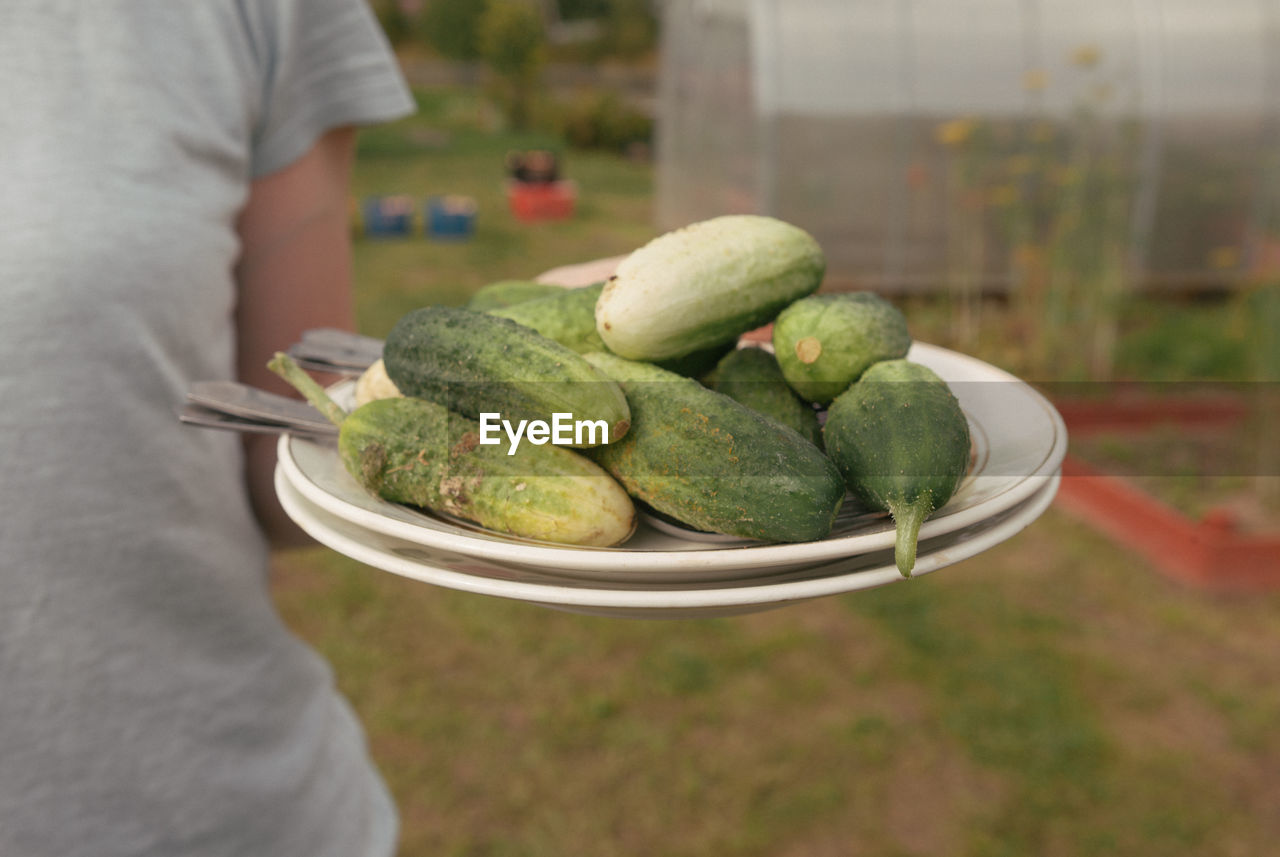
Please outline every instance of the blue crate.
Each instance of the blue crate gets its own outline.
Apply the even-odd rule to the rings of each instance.
[[[428,235],[433,239],[450,241],[467,240],[474,234],[477,211],[475,200],[469,197],[457,195],[444,195],[429,197],[424,208],[424,218],[427,224]]]
[[[401,195],[367,197],[364,201],[362,208],[364,235],[372,237],[407,237],[413,233],[414,226],[415,204],[412,197]]]

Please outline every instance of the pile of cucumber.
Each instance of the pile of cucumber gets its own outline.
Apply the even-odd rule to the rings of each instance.
[[[382,359],[358,381],[356,410],[343,414],[302,371],[280,354],[271,364],[340,425],[339,452],[346,468],[367,489],[383,498],[455,515],[507,534],[554,542],[599,546],[623,545],[636,528],[635,500],[694,529],[775,542],[803,542],[827,537],[847,492],[867,507],[891,513],[897,529],[896,561],[904,576],[913,569],[919,525],[953,495],[971,459],[968,425],[953,394],[933,372],[904,358],[911,343],[904,316],[888,302],[870,293],[817,294],[825,271],[825,256],[812,236],[793,225],[764,216],[730,215],[696,223],[659,237],[627,257],[608,281],[584,288],[551,290],[521,281],[505,281],[480,289],[466,308],[424,307],[403,316],[386,340]],[[738,346],[741,335],[773,321],[773,350]],[[596,430],[570,432],[567,420]]]

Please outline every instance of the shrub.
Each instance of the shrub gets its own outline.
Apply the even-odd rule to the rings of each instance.
[[[397,0],[374,0],[371,5],[384,32],[390,42],[394,45],[399,45],[409,41],[413,33],[413,21],[403,5]]]
[[[651,141],[653,127],[652,119],[639,110],[626,104],[617,93],[610,91],[593,91],[580,94],[563,107],[560,122],[560,133],[569,145],[581,149],[600,149],[620,151],[633,144]]]
[[[512,127],[523,130],[529,125],[545,59],[545,36],[541,14],[533,5],[519,0],[489,0],[478,23],[478,43],[480,55],[494,76],[495,93]]]
[[[442,56],[448,59],[462,61],[474,60],[480,58],[479,35],[479,25],[487,4],[478,0],[431,0],[423,14],[422,26],[427,42]]]

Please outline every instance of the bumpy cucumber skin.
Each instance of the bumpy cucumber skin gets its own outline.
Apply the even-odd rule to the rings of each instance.
[[[902,312],[880,296],[866,292],[811,295],[797,301],[782,311],[775,321],[772,334],[775,353],[786,381],[806,400],[826,405],[857,380],[875,362],[904,358],[912,342]]]
[[[632,407],[633,427],[621,441],[585,453],[617,478],[631,496],[696,529],[776,542],[803,542],[827,537],[845,494],[845,486],[836,468],[815,446],[790,429],[694,381],[651,365],[597,352],[585,358],[621,384]]]
[[[468,309],[487,311],[516,305],[556,294],[562,287],[552,284],[522,280],[504,280],[485,285],[472,294],[466,305]]]
[[[817,412],[794,392],[785,380],[775,356],[760,347],[744,347],[733,350],[720,361],[709,379],[711,388],[754,410],[772,418],[791,428],[816,445],[822,445],[821,432]]]
[[[497,413],[514,423],[522,419],[551,421],[554,413],[570,413],[573,420],[605,420],[610,427],[609,441],[625,435],[631,418],[623,391],[571,349],[511,320],[462,308],[431,306],[409,312],[397,322],[384,343],[383,357],[388,377],[404,395],[430,400],[473,419],[483,412]]]
[[[908,577],[914,564],[916,540],[920,523],[949,500],[961,482],[970,462],[970,435],[967,421],[953,393],[931,369],[904,359],[876,363],[830,405],[824,429],[825,449],[840,471],[851,493],[870,508],[891,512],[898,530],[897,559],[900,571]]]
[[[654,362],[737,341],[740,335],[773,319],[786,305],[818,289],[825,271],[825,258],[816,240],[802,229],[779,220],[757,215],[728,215],[692,224],[658,237],[623,260],[604,289],[595,309],[598,332],[611,352],[630,359]]]
[[[599,467],[578,453],[548,445],[521,444],[512,456],[505,441],[498,445],[479,444],[479,424],[432,402],[413,398],[377,399],[353,411],[340,423],[339,455],[349,473],[370,492],[385,499],[455,515],[494,530],[531,539],[579,545],[610,546],[625,541],[635,528],[635,507],[620,485]]]

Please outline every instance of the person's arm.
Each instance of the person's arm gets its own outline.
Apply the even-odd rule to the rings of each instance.
[[[237,225],[242,251],[236,270],[239,292],[237,316],[239,379],[248,385],[292,395],[289,387],[265,367],[272,354],[296,342],[304,330],[315,327],[354,329],[350,266],[351,254],[348,212],[349,181],[354,152],[355,129],[343,128],[326,133],[308,153],[286,168],[255,180]],[[274,545],[306,544],[306,536],[287,518],[276,499],[272,481],[275,459],[274,436],[246,436],[248,484],[256,515]]]
[[[542,282],[570,287],[581,287],[605,280],[613,275],[617,266],[627,256],[621,255],[557,267],[539,274],[535,279]]]

